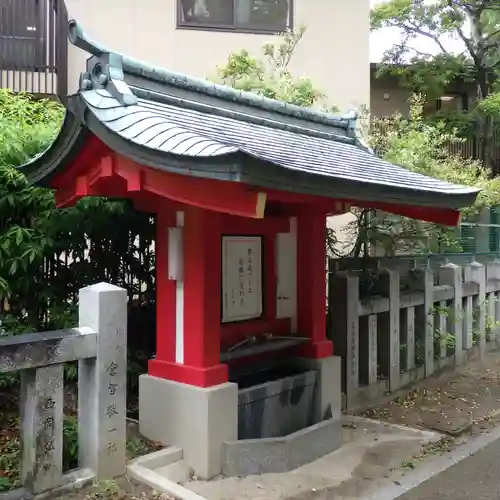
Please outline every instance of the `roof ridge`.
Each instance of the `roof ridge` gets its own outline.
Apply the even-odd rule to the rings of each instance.
[[[344,128],[355,138],[356,125],[358,114],[353,112],[346,116],[338,116],[328,113],[280,101],[249,92],[235,89],[203,79],[191,77],[184,74],[161,68],[157,68],[146,62],[112,51],[96,42],[86,35],[81,25],[74,19],[68,22],[68,37],[72,44],[94,56],[99,57],[108,53],[114,53],[122,59],[122,68],[124,72],[142,77],[146,79],[205,94],[225,100],[298,118],[312,122]]]
[[[349,135],[340,135],[334,131],[328,132],[309,127],[302,123],[300,125],[287,123],[265,117],[262,117],[224,108],[219,108],[206,104],[183,99],[179,97],[163,94],[150,90],[141,89],[131,84],[131,89],[133,94],[141,99],[146,100],[154,95],[154,101],[162,104],[178,106],[192,110],[205,113],[209,110],[211,115],[212,114],[261,126],[265,126],[273,129],[290,131],[304,135],[326,139],[353,145],[356,145],[357,138]]]

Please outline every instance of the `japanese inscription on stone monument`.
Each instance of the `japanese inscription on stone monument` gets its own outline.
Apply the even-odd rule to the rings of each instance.
[[[25,377],[25,388],[29,391],[34,389],[35,399],[27,402],[26,405],[34,404],[34,412],[27,411],[27,415],[31,414],[35,425],[33,434],[35,446],[34,463],[26,458],[30,455],[25,455],[24,469],[23,474],[29,475],[32,470],[33,490],[39,492],[60,485],[62,469],[63,395],[63,365],[56,364],[40,368]]]
[[[116,349],[116,358],[114,358],[106,365],[107,380],[105,414],[107,422],[108,441],[107,450],[108,455],[114,455],[117,450],[116,440],[121,438],[117,435],[117,430],[119,422],[123,417],[122,412],[123,411],[121,398],[119,397],[120,385],[119,381],[121,372],[124,368],[120,366],[118,360],[121,350],[118,346]],[[125,334],[121,328],[117,328],[116,333],[117,340]],[[120,341],[117,345],[120,346]]]

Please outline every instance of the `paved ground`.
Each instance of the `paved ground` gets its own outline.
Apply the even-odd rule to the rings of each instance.
[[[499,473],[500,453],[500,440],[497,440],[482,450],[465,459],[405,494],[399,497],[398,500],[472,500],[497,500],[500,496],[500,477]]]
[[[397,485],[422,469],[429,460],[439,456],[449,460],[457,448],[470,439],[480,438],[500,424],[500,357],[497,351],[488,354],[484,360],[472,359],[465,367],[427,379],[413,388],[388,397],[379,405],[359,411],[358,415],[386,422],[392,429],[380,427],[376,432],[369,421],[362,419],[357,429],[344,428],[344,445],[340,450],[306,466],[285,474],[268,474],[256,477],[236,478],[218,478],[212,481],[187,483],[187,487],[211,500],[289,500],[358,499],[388,487],[394,487],[398,496],[405,490]],[[445,433],[443,439],[433,444],[424,445],[421,436],[410,436],[400,430],[395,432],[394,424],[421,430],[432,430]],[[373,496],[377,500],[396,497],[383,497]],[[433,474],[435,469],[429,471],[425,479]],[[500,488],[496,498],[500,498]]]
[[[473,359],[464,367],[422,381],[411,390],[401,391],[398,395],[388,396],[384,402],[366,410],[362,410],[357,413],[366,417],[417,428],[426,428],[449,433],[465,428],[474,436],[500,423],[500,373],[500,356],[498,351],[491,351],[483,360]]]
[[[187,488],[210,500],[302,500],[358,498],[372,489],[387,485],[400,478],[404,472],[400,466],[415,456],[420,456],[424,448],[439,446],[441,436],[433,432],[415,430],[387,423],[377,423],[364,418],[346,417],[343,432],[344,445],[337,451],[293,471],[281,474],[267,474],[237,478],[220,478],[209,481],[192,481],[185,484]]]

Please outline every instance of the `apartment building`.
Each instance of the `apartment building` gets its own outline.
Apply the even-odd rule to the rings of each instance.
[[[209,77],[215,74],[216,66],[225,62],[230,53],[245,48],[252,54],[259,54],[263,43],[275,41],[278,33],[304,25],[308,28],[291,61],[291,69],[296,76],[309,76],[328,97],[329,102],[344,111],[369,104],[370,94],[369,41],[369,0],[105,0],[0,0],[0,86],[45,95],[70,93],[77,89],[70,87],[77,81],[84,53],[66,43],[66,19],[76,18],[90,36],[107,48],[150,63],[196,77]]]
[[[373,116],[384,117],[390,117],[397,113],[407,117],[410,109],[410,100],[412,96],[412,91],[403,85],[398,77],[390,74],[378,75],[378,68],[376,63],[371,63],[370,67],[371,79],[370,101],[371,105],[371,112]],[[438,98],[430,99],[426,102],[424,110],[426,114],[432,115],[441,110],[456,111],[464,111],[473,107],[476,99],[477,90],[474,84],[466,81],[456,81],[449,85],[444,94]]]

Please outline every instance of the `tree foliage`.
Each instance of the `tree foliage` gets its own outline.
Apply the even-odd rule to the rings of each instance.
[[[454,132],[448,132],[443,122],[429,122],[424,119],[423,111],[424,99],[420,96],[413,96],[409,118],[395,116],[390,120],[373,118],[370,140],[372,146],[385,160],[421,174],[454,183],[481,189],[475,204],[462,210],[463,218],[474,218],[485,208],[500,205],[500,177],[492,178],[490,169],[482,165],[479,161],[450,155],[448,144],[459,143],[465,141]],[[350,250],[352,256],[359,256],[365,245],[372,245],[383,250],[385,254],[424,252],[430,253],[461,251],[460,238],[456,228],[452,228],[407,218],[383,216],[367,210],[357,212],[358,218],[347,228],[352,240],[357,240]],[[385,122],[381,127],[379,122]]]
[[[252,92],[270,98],[305,107],[318,106],[332,112],[338,111],[336,107],[327,104],[326,97],[322,91],[315,87],[311,79],[307,77],[296,78],[291,74],[290,65],[297,46],[303,38],[305,31],[305,26],[296,31],[287,31],[278,42],[265,44],[262,49],[262,58],[253,57],[246,49],[230,54],[226,63],[217,68],[216,80],[221,83],[237,89]]]
[[[154,230],[144,223],[144,214],[138,214],[124,202],[97,198],[87,198],[70,208],[56,209],[52,190],[29,185],[25,177],[17,168],[45,150],[51,143],[61,126],[64,110],[58,103],[47,100],[37,100],[25,94],[15,95],[7,90],[0,90],[0,306],[4,330],[10,333],[58,328],[75,324],[75,306],[79,288],[101,281],[123,284],[125,270],[135,275],[144,277],[153,272],[153,268],[144,268],[139,257],[131,251],[131,239],[140,234],[144,236],[149,231],[146,239],[150,244],[154,236]]]
[[[410,119],[396,116],[379,128],[376,118],[372,118],[371,141],[374,148],[387,160],[423,174],[453,182],[483,189],[475,205],[464,210],[464,216],[471,216],[477,213],[485,206],[493,206],[500,203],[500,181],[489,179],[490,170],[477,162],[448,155],[447,144],[464,142],[455,131],[447,131],[444,123],[440,121],[429,123],[423,119],[423,99],[415,96]],[[227,85],[299,105],[310,106],[317,104],[319,97],[324,104],[327,97],[317,92],[311,80],[295,79],[288,68],[293,53],[303,34],[303,30],[297,33],[288,33],[281,42],[264,46],[262,59],[256,58],[243,51],[230,55],[226,64],[218,68],[220,80]],[[389,254],[399,250],[414,251],[418,249],[423,251],[460,249],[456,230],[405,218],[376,218],[371,210],[354,210],[357,219],[346,227],[347,238],[340,238],[330,231],[328,240],[331,253],[340,256],[359,256],[371,245],[383,246]],[[339,245],[338,240],[346,240],[346,245]],[[279,68],[285,68],[281,74]]]
[[[397,74],[403,83],[415,91],[425,94],[431,99],[440,97],[453,82],[461,81],[475,86],[479,105],[473,112],[459,118],[467,124],[473,123],[478,125],[471,130],[479,138],[477,155],[482,161],[492,165],[493,161],[491,146],[494,126],[494,117],[500,117],[499,93],[500,57],[500,0],[436,0],[432,2],[425,0],[391,0],[376,6],[373,10],[371,18],[372,30],[387,28],[399,29],[402,38],[385,53],[381,70]],[[419,37],[428,40],[438,50],[430,52],[423,51],[415,42]],[[464,49],[459,53],[449,52],[447,42],[452,39],[458,41]]]

